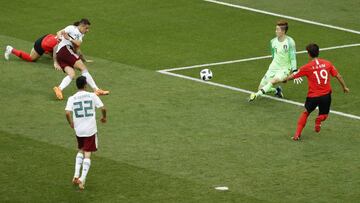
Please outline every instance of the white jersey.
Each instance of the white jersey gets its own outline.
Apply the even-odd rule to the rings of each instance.
[[[69,36],[70,38],[74,40],[78,40],[82,41],[84,34],[83,34],[79,31],[78,27],[73,25],[68,25],[64,30]],[[61,35],[61,40],[58,46],[56,53],[63,47],[65,46],[69,46],[73,47],[73,45],[71,41],[66,39],[62,36]]]
[[[78,137],[89,137],[97,133],[96,116],[95,107],[99,108],[104,106],[100,99],[95,93],[91,93],[86,91],[79,91],[72,96],[68,98],[67,104],[65,110],[73,112],[73,119],[75,132]]]

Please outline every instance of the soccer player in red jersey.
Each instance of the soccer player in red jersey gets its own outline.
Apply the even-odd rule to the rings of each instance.
[[[304,76],[306,76],[308,80],[308,92],[305,104],[305,110],[301,114],[298,121],[297,129],[293,138],[294,142],[295,141],[299,140],[302,131],[306,124],[309,114],[317,108],[315,107],[319,107],[319,113],[315,121],[315,132],[320,132],[321,126],[321,122],[326,120],[327,117],[330,110],[331,100],[331,95],[332,91],[330,83],[330,75],[338,80],[343,89],[344,93],[348,93],[349,89],[346,85],[342,77],[338,72],[331,62],[323,59],[318,58],[319,52],[319,46],[316,44],[309,44],[306,48],[307,51],[311,60],[310,62],[300,68],[298,72],[292,74],[285,79],[286,81],[298,78]]]
[[[18,50],[11,46],[10,45],[6,46],[6,50],[5,51],[4,56],[6,60],[9,60],[11,54],[13,54],[26,61],[30,62],[34,62],[40,58],[44,53],[48,54],[52,56],[54,60],[54,67],[60,70],[62,70],[61,69],[56,60],[56,56],[54,54],[56,50],[56,47],[59,41],[56,35],[50,34],[46,34],[35,41],[34,46],[31,51],[30,54],[21,50]]]

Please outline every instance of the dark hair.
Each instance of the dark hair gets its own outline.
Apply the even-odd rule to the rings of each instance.
[[[289,28],[288,23],[286,20],[278,20],[277,22],[277,26],[280,26],[281,29],[285,31],[285,34],[288,30],[288,26]]]
[[[86,84],[87,84],[86,79],[86,77],[84,76],[79,76],[76,80],[76,84],[78,89],[84,89]]]
[[[75,26],[77,26],[81,24],[87,25],[91,25],[90,21],[88,19],[84,18],[83,18],[79,21],[77,21],[72,24]]]
[[[318,45],[314,43],[310,43],[310,44],[306,46],[306,49],[309,55],[313,58],[315,58],[319,56],[319,47]]]

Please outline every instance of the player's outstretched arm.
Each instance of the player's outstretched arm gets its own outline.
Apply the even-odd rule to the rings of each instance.
[[[295,79],[294,78],[294,74],[290,74],[287,78],[285,78],[282,82],[286,83],[287,81]]]
[[[103,123],[106,123],[107,119],[106,115],[107,113],[106,108],[105,107],[101,107],[102,118],[99,120]]]
[[[348,87],[346,85],[344,80],[340,74],[339,72],[335,77],[336,77],[343,89],[344,93],[348,93],[350,91]]]
[[[66,118],[71,128],[74,128],[74,124],[71,118],[71,111],[66,111]]]

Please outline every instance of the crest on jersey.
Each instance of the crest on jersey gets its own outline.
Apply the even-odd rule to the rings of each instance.
[[[283,45],[283,49],[286,50],[288,49],[288,45]]]

